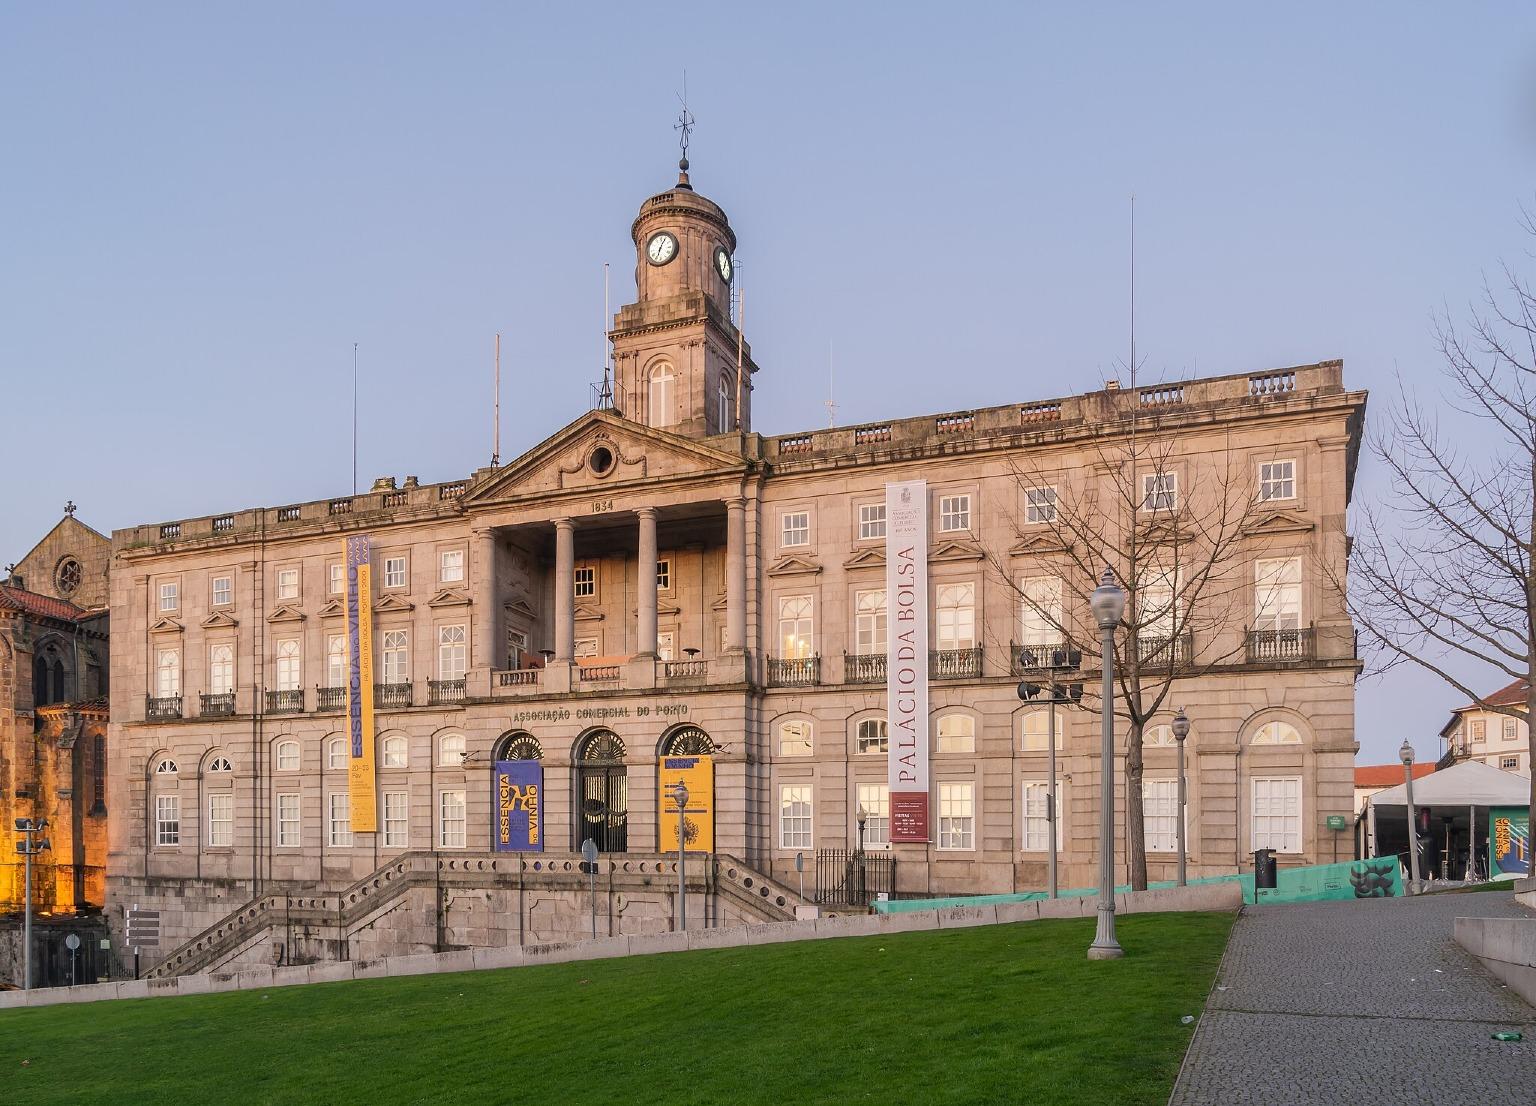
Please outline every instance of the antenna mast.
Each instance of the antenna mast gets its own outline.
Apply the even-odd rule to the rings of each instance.
[[[836,420],[837,405],[834,399],[833,382],[833,342],[829,339],[828,347],[829,351],[828,358],[828,396],[825,404],[829,417],[828,428],[836,427]]]
[[[735,427],[739,434],[743,429],[742,404],[744,389],[743,331],[745,314],[745,294],[744,287],[740,285],[739,265],[731,270],[737,282],[738,308],[736,324],[737,332],[737,366],[735,388]]]
[[[354,342],[352,425],[352,492],[355,496],[358,490],[357,467],[358,445],[358,343]]]
[[[614,394],[611,382],[611,342],[608,336],[609,314],[609,279],[610,265],[606,261],[603,266],[604,274],[604,309],[602,332],[602,376],[601,383],[595,386],[595,397],[593,405],[595,409],[612,409],[614,405]]]
[[[499,332],[495,336],[493,411],[493,452],[491,460],[491,468],[499,466],[499,430],[500,426],[499,411],[500,371],[500,344],[501,336]]]

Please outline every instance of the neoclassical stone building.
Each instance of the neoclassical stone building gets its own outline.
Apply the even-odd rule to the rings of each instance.
[[[858,846],[894,858],[896,893],[1008,892],[1045,886],[1046,710],[1015,690],[1088,614],[1076,601],[1095,581],[1068,579],[1057,504],[1091,503],[1124,474],[1107,458],[1135,433],[1165,443],[1133,528],[1172,549],[1214,472],[1239,473],[1251,509],[1231,550],[1219,619],[1185,625],[1142,659],[1178,684],[1148,732],[1145,791],[1151,877],[1172,874],[1174,752],[1165,723],[1179,705],[1192,717],[1188,827],[1193,874],[1230,873],[1259,842],[1296,864],[1327,857],[1326,817],[1351,813],[1355,660],[1352,624],[1335,589],[1366,398],[1345,389],[1339,362],[1055,398],[771,437],[752,429],[752,392],[771,383],[733,323],[730,294],[735,236],[722,209],[692,189],[685,172],[676,187],[646,199],[632,227],[638,297],[613,318],[614,395],[511,463],[442,484],[384,478],[365,494],[134,527],[113,534],[111,897],[166,909],[167,931],[165,972],[283,956],[350,956],[675,925],[665,758],[703,756],[714,781],[707,819],[716,861],[691,865],[689,921],[790,917],[800,898],[796,855],[805,857],[805,898],[835,891],[843,859],[817,855]],[[927,480],[931,841],[889,845],[886,552],[885,486]],[[376,832],[351,829],[346,538],[371,538]],[[1096,876],[1097,713],[1088,700],[1060,709],[1060,862],[1063,887],[1091,885]],[[501,761],[538,762],[538,851],[495,851],[507,807],[492,778]],[[596,922],[573,853],[590,837],[603,853]],[[1093,681],[1097,660],[1074,655],[1065,679]]]

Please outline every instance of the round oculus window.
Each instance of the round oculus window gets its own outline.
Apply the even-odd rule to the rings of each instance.
[[[55,571],[55,583],[58,591],[65,595],[71,594],[79,588],[82,578],[82,568],[80,562],[73,557],[67,556],[60,561]]]
[[[590,453],[588,459],[588,466],[595,475],[602,476],[611,471],[615,462],[614,454],[610,448],[604,445],[598,445]]]

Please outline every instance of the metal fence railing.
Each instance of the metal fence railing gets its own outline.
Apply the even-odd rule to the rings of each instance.
[[[816,852],[816,884],[814,901],[818,904],[865,908],[880,894],[893,895],[895,885],[895,859],[890,855],[857,850],[823,849]]]

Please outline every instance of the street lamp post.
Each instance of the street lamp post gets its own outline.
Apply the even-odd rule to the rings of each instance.
[[[1417,894],[1420,889],[1419,882],[1420,878],[1418,857],[1415,807],[1413,796],[1413,780],[1412,767],[1414,760],[1414,751],[1410,743],[1405,739],[1399,751],[1405,771],[1405,779],[1408,833],[1408,845],[1410,864],[1410,894]]]
[[[1112,569],[1106,566],[1100,582],[1090,597],[1090,608],[1101,635],[1101,655],[1102,677],[1101,700],[1102,731],[1100,879],[1096,936],[1087,953],[1090,959],[1107,959],[1123,957],[1124,953],[1116,940],[1113,872],[1114,724],[1114,633],[1124,614],[1126,595],[1116,582]]]
[[[1049,695],[1048,758],[1047,774],[1048,778],[1046,813],[1048,844],[1048,872],[1049,898],[1058,898],[1057,813],[1057,785],[1056,745],[1057,723],[1056,708],[1058,702],[1070,701],[1062,695],[1063,687],[1056,682],[1057,671],[1071,666],[1071,654],[1064,650],[1055,650],[1052,655],[1050,681],[1044,686],[1028,681],[1018,684],[1017,694],[1021,701],[1033,701],[1044,691]]]
[[[1172,731],[1176,741],[1177,752],[1178,802],[1176,829],[1178,858],[1177,881],[1179,887],[1187,886],[1185,813],[1187,800],[1185,765],[1185,742],[1190,730],[1190,721],[1181,707],[1172,722]]]
[[[15,822],[15,829],[23,835],[23,839],[16,842],[15,848],[24,858],[24,893],[25,897],[24,918],[23,990],[30,990],[33,976],[32,967],[32,919],[33,913],[32,890],[32,858],[52,846],[48,838],[38,838],[48,827],[47,819],[17,818]]]
[[[862,904],[867,906],[867,885],[865,867],[865,837],[868,812],[861,804],[857,811],[857,849],[854,856],[854,870],[856,874],[856,882],[854,886],[855,897]]]
[[[685,871],[686,840],[685,835],[685,809],[690,794],[683,781],[679,781],[672,790],[678,813],[679,889],[679,929],[685,931],[687,927],[686,916],[686,894]]]

